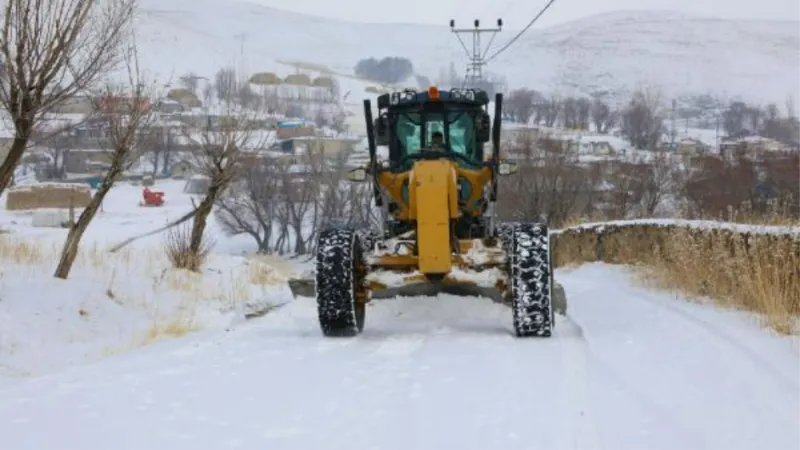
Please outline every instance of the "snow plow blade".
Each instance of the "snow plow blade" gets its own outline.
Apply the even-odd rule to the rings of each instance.
[[[315,283],[314,278],[296,278],[288,280],[289,287],[292,293],[293,297],[299,297],[298,296],[314,298],[316,296]]]
[[[386,299],[398,296],[434,296],[441,293],[457,295],[465,295],[486,297],[496,302],[509,305],[508,301],[498,298],[497,291],[491,288],[484,288],[476,285],[472,286],[464,284],[452,285],[442,282],[436,283],[426,283],[410,284],[404,287],[384,289],[373,294],[372,299]],[[288,280],[289,287],[294,298],[301,297],[316,298],[315,279],[312,277],[299,277]],[[553,286],[552,298],[553,308],[555,312],[561,315],[566,315],[568,302],[565,291],[562,285],[556,281]]]

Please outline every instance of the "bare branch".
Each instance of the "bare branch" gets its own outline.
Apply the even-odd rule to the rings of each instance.
[[[128,39],[136,0],[6,0],[0,37],[0,57],[4,64],[4,77],[0,82],[0,105],[6,110],[15,130],[15,138],[8,155],[0,168],[0,194],[7,187],[39,119],[68,98],[95,85],[103,75],[114,69],[125,56],[119,51]]]

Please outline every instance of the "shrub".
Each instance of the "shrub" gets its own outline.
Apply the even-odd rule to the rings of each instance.
[[[206,237],[204,232],[199,252],[193,252],[190,247],[191,241],[191,221],[187,223],[168,229],[165,240],[164,245],[165,252],[173,267],[179,269],[187,269],[195,272],[199,272],[205,261],[213,245]]]

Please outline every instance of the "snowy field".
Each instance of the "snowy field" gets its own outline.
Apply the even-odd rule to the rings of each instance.
[[[183,193],[183,181],[168,181],[157,184],[153,189],[165,191],[166,204],[159,208],[139,206],[142,187],[121,183],[111,191],[83,239],[80,253],[68,281],[53,278],[67,229],[31,228],[32,213],[5,211],[5,195],[0,200],[0,231],[0,285],[0,385],[4,376],[18,377],[37,374],[132,349],[161,338],[196,330],[225,328],[243,319],[245,313],[285,301],[292,297],[285,282],[294,271],[293,265],[287,261],[264,257],[248,257],[253,244],[245,237],[226,238],[212,219],[206,233],[216,244],[202,275],[171,269],[163,250],[164,233],[144,238],[113,254],[107,249],[131,237],[158,228],[190,211],[192,196]]]
[[[796,449],[800,445],[797,344],[761,331],[742,317],[691,304],[632,285],[626,269],[594,264],[557,273],[571,299],[571,318],[559,317],[556,336],[549,340],[518,340],[511,336],[509,309],[483,300],[443,296],[432,299],[413,298],[379,302],[368,307],[366,330],[360,338],[347,340],[323,339],[318,331],[313,300],[299,300],[227,332],[212,332],[155,344],[130,354],[113,356],[104,361],[0,388],[0,433],[6,448],[149,448],[407,449],[412,448],[484,449],[488,448],[729,449]]]

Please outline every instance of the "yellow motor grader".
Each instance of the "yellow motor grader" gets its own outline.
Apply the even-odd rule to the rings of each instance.
[[[547,226],[540,223],[495,223],[494,207],[498,194],[497,177],[517,173],[517,165],[500,160],[500,138],[503,96],[495,96],[493,124],[489,114],[489,96],[485,91],[469,89],[442,90],[432,87],[425,91],[408,90],[380,95],[377,100],[378,114],[374,121],[370,99],[364,101],[370,164],[347,172],[350,182],[371,182],[375,205],[381,208],[385,218],[379,230],[359,230],[341,226],[332,226],[320,231],[316,256],[315,287],[320,328],[325,336],[356,336],[364,329],[366,304],[374,299],[444,293],[485,297],[510,305],[514,331],[518,337],[550,337],[555,323],[551,300],[554,285]],[[389,160],[379,162],[376,155],[378,146],[388,147]],[[491,153],[484,156],[484,144],[491,140]]]

